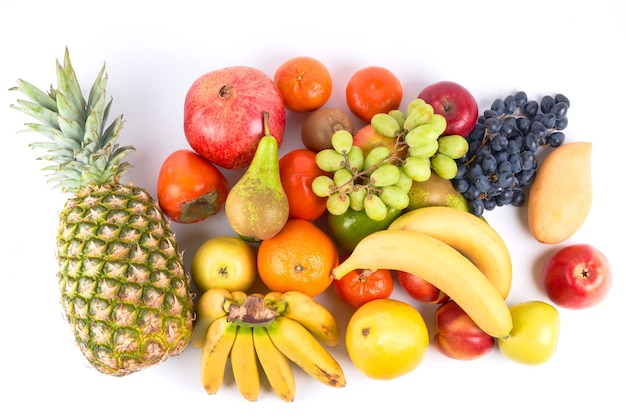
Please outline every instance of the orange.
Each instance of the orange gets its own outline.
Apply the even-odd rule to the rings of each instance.
[[[346,98],[347,104],[351,112],[365,123],[370,123],[372,117],[378,113],[387,113],[388,111],[398,109],[401,103],[403,96],[403,91],[402,86],[398,78],[389,70],[385,68],[376,66],[369,66],[356,71],[349,80],[346,87]]]
[[[332,78],[326,66],[318,60],[310,57],[300,56],[289,60],[280,65],[277,69],[274,76],[274,81],[283,96],[285,107],[290,110],[297,112],[307,112],[319,109],[329,100],[332,92]]]
[[[391,299],[378,299],[369,302],[358,308],[351,317],[347,325],[345,340],[348,355],[357,369],[372,379],[387,380],[393,379],[412,372],[420,364],[426,353],[429,342],[428,329],[422,316],[416,308],[402,301]]]
[[[260,278],[271,291],[285,292],[292,290],[297,290],[314,297],[322,293],[332,284],[333,280],[330,276],[331,271],[338,263],[338,252],[331,238],[323,231],[309,221],[301,219],[289,219],[279,233],[271,238],[263,240],[259,245],[257,257],[257,269]]]

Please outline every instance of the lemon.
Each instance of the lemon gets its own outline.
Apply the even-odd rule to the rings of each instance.
[[[402,301],[391,299],[377,299],[364,304],[354,312],[347,325],[345,341],[348,354],[356,368],[371,379],[387,380],[399,377],[413,371],[421,362],[426,352],[429,342],[428,330],[421,314],[412,306]]]

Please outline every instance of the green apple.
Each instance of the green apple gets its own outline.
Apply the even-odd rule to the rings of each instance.
[[[240,237],[232,236],[217,236],[205,241],[194,254],[190,267],[191,278],[196,287],[203,293],[210,288],[223,288],[229,291],[246,291],[251,287],[257,277],[256,262],[256,251],[251,245]]]
[[[512,360],[523,364],[532,365],[542,364],[551,358],[556,349],[560,330],[560,319],[558,311],[555,307],[542,301],[527,301],[510,307],[513,327],[510,334],[507,338],[497,339],[500,352],[506,357]]]

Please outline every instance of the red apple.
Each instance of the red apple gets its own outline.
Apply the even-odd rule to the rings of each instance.
[[[541,276],[543,287],[551,301],[562,307],[574,309],[581,309],[591,307],[601,302],[609,292],[612,281],[612,275],[609,262],[605,255],[596,248],[588,244],[575,244],[562,248],[548,259],[543,268]]]
[[[457,360],[470,360],[477,359],[491,352],[495,344],[495,339],[479,328],[474,322],[457,303],[451,300],[440,305],[435,312],[435,325],[434,344],[436,349],[444,355]]]
[[[228,169],[240,169],[248,166],[253,158],[259,141],[265,135],[263,112],[269,112],[269,130],[271,135],[275,136],[280,147],[283,139],[286,121],[286,114],[282,95],[273,80],[259,69],[245,66],[235,66],[217,70],[204,74],[194,81],[187,93],[184,105],[184,132],[191,147],[198,153],[215,164]]]
[[[370,150],[378,146],[385,146],[393,153],[400,157],[406,155],[407,149],[405,146],[396,148],[396,138],[382,135],[375,131],[371,124],[367,124],[358,130],[353,136],[353,145],[358,146],[366,157]]]
[[[397,271],[398,282],[407,294],[418,301],[430,304],[439,304],[449,300],[449,297],[432,284],[413,274],[403,271]]]
[[[426,87],[418,94],[418,98],[421,98],[432,106],[435,112],[444,116],[447,122],[447,126],[445,131],[442,136],[457,134],[465,137],[470,133],[477,121],[478,117],[478,105],[476,100],[472,94],[464,87],[459,84],[448,81],[441,81],[432,84]]]

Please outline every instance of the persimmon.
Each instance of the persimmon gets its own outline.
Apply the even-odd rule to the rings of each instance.
[[[194,223],[205,219],[217,213],[223,208],[229,189],[228,181],[222,172],[208,160],[193,151],[182,149],[173,152],[165,159],[160,169],[157,184],[157,197],[161,210],[173,221],[179,223]]]

